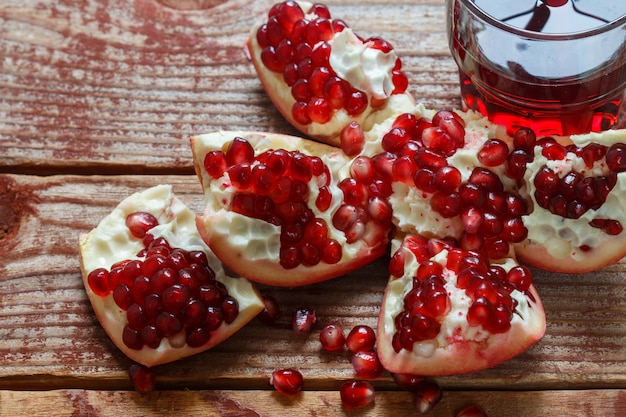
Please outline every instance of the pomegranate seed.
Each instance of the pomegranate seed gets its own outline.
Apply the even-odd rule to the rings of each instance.
[[[257,319],[263,323],[269,325],[275,323],[280,317],[280,310],[279,305],[276,299],[270,294],[266,292],[262,293],[262,297],[264,304],[264,309],[257,315]]]
[[[154,388],[156,381],[156,376],[154,371],[142,365],[136,364],[132,364],[129,369],[129,376],[132,383],[136,391],[141,394],[145,394],[151,392]]]
[[[97,295],[102,297],[106,297],[110,293],[109,280],[109,271],[104,268],[99,268],[94,270],[89,273],[87,278],[90,289]]]
[[[354,156],[358,154],[362,151],[364,144],[364,135],[361,127],[359,123],[355,121],[351,121],[347,126],[342,129],[340,136],[340,142],[342,150],[347,156]]]
[[[284,395],[291,396],[298,394],[302,389],[304,380],[302,374],[298,370],[292,369],[280,369],[273,372],[270,378],[269,383],[279,392]]]
[[[392,373],[392,377],[397,386],[405,391],[414,392],[419,388],[420,384],[424,379],[424,377],[410,374]]]
[[[622,144],[613,144],[608,150],[605,157],[606,163],[608,167],[611,171],[616,173],[626,171],[626,145]]]
[[[439,385],[435,382],[429,379],[425,379],[417,385],[414,391],[414,406],[420,413],[424,414],[432,410],[440,400],[442,395],[442,391]]]
[[[487,415],[482,409],[475,405],[470,405],[460,410],[456,415],[456,417],[487,417]]]
[[[360,351],[353,354],[351,361],[357,375],[362,378],[369,379],[375,379],[381,376],[384,369],[375,351]]]
[[[527,152],[527,153],[531,153],[536,141],[536,137],[534,133],[531,129],[527,128],[519,128],[515,133],[513,137],[513,143],[515,148],[523,150]]]
[[[308,308],[298,308],[293,310],[292,315],[292,329],[295,335],[301,337],[306,337],[312,332],[314,324],[316,323],[316,315],[315,311]]]
[[[342,349],[345,344],[345,339],[344,335],[343,330],[339,325],[335,324],[328,324],[321,331],[319,336],[321,344],[324,350],[334,352]]]
[[[366,325],[357,325],[350,331],[346,338],[346,345],[349,350],[354,353],[362,351],[368,351],[373,350],[374,346],[376,342],[376,336],[374,330],[370,327]]]
[[[503,165],[508,158],[509,150],[508,145],[504,142],[498,139],[489,139],[483,144],[482,148],[478,151],[477,158],[484,166],[493,167]]]
[[[136,212],[129,214],[126,218],[125,223],[132,235],[140,239],[144,237],[149,230],[158,225],[158,220],[152,214],[145,212]]]
[[[361,381],[351,380],[343,383],[340,388],[340,396],[343,407],[347,409],[351,409],[365,406],[373,402],[375,398],[375,391],[373,385],[367,381]]]

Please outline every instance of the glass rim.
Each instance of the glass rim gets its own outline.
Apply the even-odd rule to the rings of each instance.
[[[528,30],[510,25],[499,20],[486,12],[475,4],[474,0],[448,0],[451,1],[457,1],[462,4],[472,12],[485,21],[493,26],[510,33],[532,39],[545,40],[573,40],[592,36],[610,31],[622,25],[626,25],[626,13],[615,19],[603,25],[586,30],[576,32],[560,33],[545,33]]]

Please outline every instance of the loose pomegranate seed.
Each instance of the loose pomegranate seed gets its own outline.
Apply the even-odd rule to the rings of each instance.
[[[425,379],[417,385],[414,391],[414,406],[420,413],[424,414],[432,410],[437,405],[440,400],[442,395],[442,391],[439,385],[435,382],[429,379]]]
[[[369,379],[375,379],[381,376],[384,369],[375,351],[360,351],[353,354],[351,361],[357,375],[362,378]]]
[[[373,402],[375,398],[375,390],[371,383],[367,381],[361,381],[351,380],[343,383],[340,388],[340,396],[343,407],[347,409],[351,409],[365,406]]]
[[[132,364],[129,369],[129,376],[132,383],[136,391],[141,394],[145,394],[151,392],[154,388],[156,381],[156,376],[153,370],[142,365],[136,364]]]
[[[345,339],[344,335],[343,330],[339,325],[335,324],[328,324],[321,331],[319,336],[321,344],[324,350],[333,352],[340,350],[344,347],[345,343]]]
[[[420,384],[424,379],[424,377],[410,374],[403,374],[393,373],[392,377],[397,386],[405,391],[414,392],[419,388]]]
[[[295,335],[299,337],[306,337],[311,333],[316,322],[316,314],[314,310],[307,308],[297,308],[292,311],[292,329]]]
[[[456,417],[487,417],[487,415],[482,409],[475,405],[470,405],[460,410],[456,415]]]
[[[265,291],[263,294],[262,292],[262,297],[264,304],[264,309],[257,315],[257,319],[263,323],[269,325],[275,323],[280,317],[280,310],[279,305],[275,297]]]
[[[269,383],[280,393],[288,396],[292,396],[298,394],[302,390],[304,379],[302,374],[298,370],[292,369],[281,369],[273,372],[270,378]]]
[[[368,351],[373,350],[374,346],[376,342],[376,336],[374,330],[370,327],[366,325],[357,325],[350,331],[346,338],[346,345],[349,350],[354,353],[362,351]]]

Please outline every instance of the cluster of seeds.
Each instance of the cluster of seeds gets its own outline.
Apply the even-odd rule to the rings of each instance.
[[[583,159],[586,168],[582,171],[572,170],[566,173],[560,173],[545,165],[540,168],[534,177],[535,193],[535,198],[539,206],[555,214],[566,218],[577,219],[591,209],[597,209],[605,202],[608,195],[617,182],[617,174],[626,170],[626,144],[615,144],[609,147],[593,143],[581,148],[574,146],[563,147],[550,137],[539,141],[537,145],[541,147],[543,156],[550,160],[564,160],[570,152]],[[608,234],[613,235],[620,234],[623,228],[619,221],[608,219],[596,219],[591,222],[591,226],[600,228]],[[597,168],[607,173],[599,175],[592,175],[591,171]]]
[[[238,302],[228,292],[225,286],[217,280],[204,252],[171,247],[165,238],[157,238],[146,232],[158,224],[157,219],[149,213],[137,212],[127,216],[126,223],[133,235],[143,241],[144,247],[136,256],[140,259],[125,260],[112,265],[110,269],[100,268],[91,271],[88,276],[88,283],[93,292],[102,297],[112,295],[117,306],[126,312],[127,323],[123,331],[123,342],[129,348],[138,350],[145,347],[156,349],[164,338],[168,338],[172,346],[199,347],[208,342],[212,333],[224,323],[228,324],[234,321],[239,312]]]
[[[207,172],[213,179],[221,178],[226,172],[236,192],[232,199],[230,208],[235,212],[253,218],[260,219],[281,227],[280,264],[286,268],[293,268],[301,264],[308,266],[316,265],[321,262],[331,264],[337,263],[342,258],[342,249],[339,242],[329,237],[329,226],[324,219],[315,216],[314,212],[308,205],[311,184],[317,184],[318,193],[314,203],[318,211],[323,212],[328,210],[332,201],[330,189],[331,175],[327,167],[319,157],[306,155],[298,151],[269,150],[257,155],[249,142],[241,138],[235,138],[230,144],[225,152],[218,150],[208,152],[203,163]]]
[[[286,1],[273,6],[268,13],[268,20],[258,30],[256,35],[257,41],[262,49],[261,60],[268,69],[282,74],[285,82],[291,89],[291,93],[296,102],[292,108],[292,116],[298,123],[306,125],[312,122],[325,123],[330,120],[335,110],[344,109],[350,115],[360,115],[370,104],[375,105],[383,103],[369,103],[365,92],[355,89],[346,81],[338,77],[329,62],[331,46],[328,42],[335,35],[348,27],[342,20],[332,19],[326,6],[318,3],[314,4],[306,14],[295,1]],[[401,63],[398,59],[392,73],[392,81],[395,87],[394,94],[405,92],[408,85],[408,78],[401,70]],[[387,52],[393,49],[386,41],[379,38],[371,38],[364,41],[372,48]]]
[[[488,168],[507,164],[510,157],[508,146],[496,138],[486,142],[477,154],[479,161],[485,166],[475,168],[467,181],[462,181],[461,171],[448,163],[448,158],[465,145],[464,139],[465,133],[463,120],[455,113],[448,111],[440,111],[430,120],[404,113],[395,120],[391,130],[382,139],[382,148],[394,158],[392,169],[394,179],[415,187],[429,197],[431,208],[445,218],[460,216],[465,230],[460,237],[460,246],[465,249],[484,252],[491,260],[501,258],[509,254],[509,243],[518,243],[527,237],[527,231],[521,218],[528,210],[525,200],[516,194],[506,191],[500,178]],[[524,172],[519,168],[507,170],[510,176],[520,171]],[[515,164],[520,155],[518,151],[510,164]],[[519,165],[525,169],[526,162]]]
[[[492,264],[481,254],[456,247],[450,242],[416,236],[408,236],[402,244],[401,248],[393,255],[390,264],[390,271],[393,276],[400,277],[404,274],[404,250],[409,250],[416,256],[419,266],[413,279],[412,288],[404,297],[403,310],[395,318],[396,332],[393,337],[392,344],[397,353],[402,349],[412,351],[415,342],[435,339],[441,330],[441,321],[451,310],[450,290],[445,286],[451,284],[445,276],[456,275],[456,288],[463,290],[471,301],[466,318],[470,326],[481,326],[487,331],[493,334],[507,332],[517,306],[516,300],[511,297],[511,291],[517,290],[531,296],[527,291],[532,283],[531,271],[523,266],[516,266],[507,271],[499,265]],[[444,250],[448,251],[444,263],[436,262],[430,258]]]

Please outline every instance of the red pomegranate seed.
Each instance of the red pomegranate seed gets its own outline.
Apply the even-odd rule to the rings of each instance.
[[[153,370],[142,365],[136,364],[132,364],[129,369],[129,376],[132,383],[136,391],[141,394],[145,394],[151,392],[154,388],[156,381],[156,376]]]
[[[423,376],[414,375],[410,374],[392,373],[392,377],[397,386],[403,390],[411,392],[415,392],[419,387],[424,378]]]
[[[487,415],[482,409],[475,405],[469,405],[464,408],[457,413],[455,417],[487,417]]]
[[[376,352],[374,351],[360,351],[353,354],[352,359],[352,364],[357,376],[367,379],[375,379],[381,376],[384,370]]]
[[[376,342],[376,336],[374,330],[370,327],[366,325],[357,325],[350,331],[346,338],[346,345],[349,350],[354,353],[362,351],[369,351],[373,350]]]
[[[482,147],[478,152],[477,157],[480,163],[488,167],[493,167],[503,165],[508,158],[509,150],[508,145],[504,142],[498,139],[489,139],[484,143]]]
[[[109,271],[104,268],[99,268],[94,270],[89,273],[87,278],[90,289],[97,295],[103,297],[107,296],[111,290],[109,286]]]
[[[307,109],[308,115],[311,121],[317,123],[323,124],[328,122],[332,117],[334,111],[331,104],[327,99],[319,97],[314,97],[310,99],[307,105]]]
[[[618,235],[623,231],[623,227],[619,221],[607,219],[595,219],[590,222],[590,226],[598,228],[602,230],[606,233],[610,235]]]
[[[506,276],[506,280],[514,286],[517,290],[522,291],[527,291],[532,283],[532,273],[529,268],[519,265],[514,267],[509,270]]]
[[[622,172],[626,170],[626,144],[613,144],[608,150],[605,157],[606,163],[608,168],[613,172],[617,173]]]
[[[442,395],[442,391],[439,385],[435,382],[429,379],[425,379],[417,385],[414,391],[414,406],[420,413],[424,414],[432,410],[437,405],[440,400]]]
[[[514,133],[513,140],[514,148],[523,150],[531,154],[536,141],[536,136],[532,130],[528,128],[520,128]]]
[[[347,113],[351,116],[359,115],[366,109],[368,104],[368,100],[366,94],[360,91],[353,91],[348,97],[346,103],[346,109]]]
[[[140,239],[144,237],[149,230],[158,225],[158,220],[152,214],[145,212],[136,212],[129,214],[126,218],[125,223],[132,235]]]
[[[292,311],[292,327],[293,333],[297,336],[302,337],[306,337],[311,333],[316,322],[316,314],[314,310],[307,308],[297,308]]]
[[[269,382],[277,391],[284,395],[293,396],[297,394],[302,390],[304,379],[302,374],[298,370],[289,368],[273,371],[271,376]]]
[[[355,121],[351,121],[347,126],[342,129],[340,136],[340,142],[342,151],[348,156],[353,156],[357,155],[362,151],[364,144],[364,135],[361,127],[359,123]]]
[[[343,407],[347,409],[351,409],[365,406],[373,402],[375,398],[375,390],[371,383],[367,381],[361,381],[351,380],[343,383],[340,388],[340,396]]]
[[[262,297],[264,304],[264,309],[257,315],[257,319],[263,323],[268,325],[276,322],[280,317],[280,309],[277,301],[271,294],[267,293],[262,293]]]
[[[319,336],[320,342],[324,350],[333,352],[340,350],[344,347],[345,343],[345,339],[344,335],[343,330],[339,325],[335,324],[327,324],[321,331]]]

